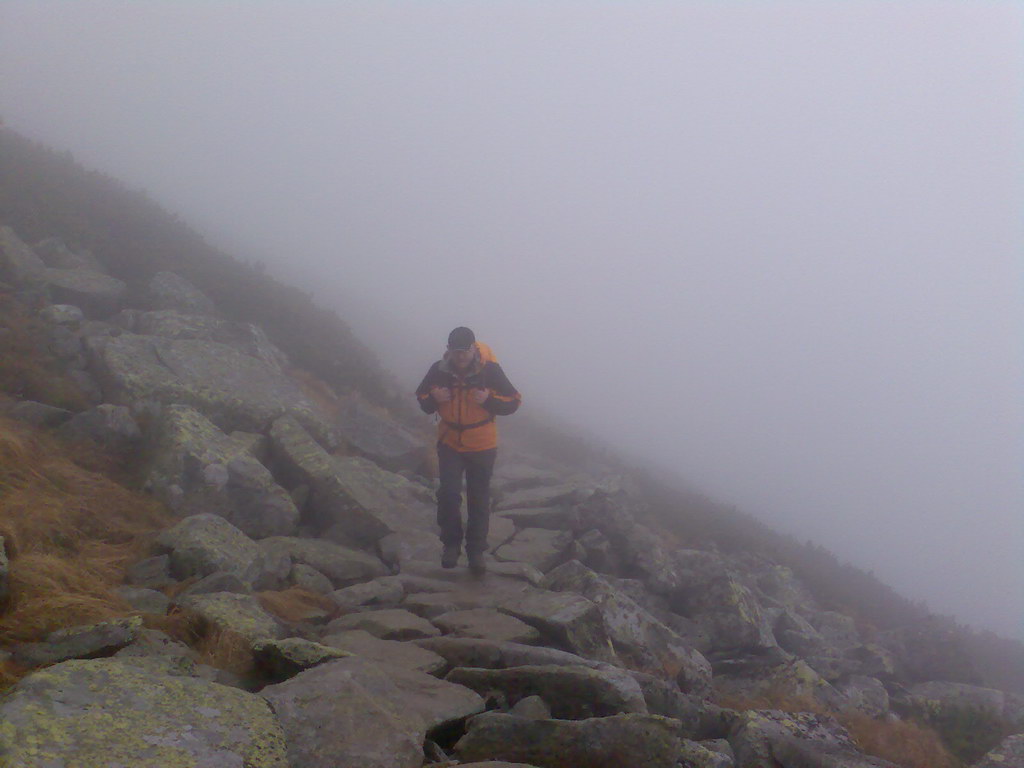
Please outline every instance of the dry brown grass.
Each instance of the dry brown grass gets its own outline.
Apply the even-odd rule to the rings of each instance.
[[[270,613],[287,622],[294,623],[306,621],[326,614],[330,615],[337,611],[337,607],[329,597],[315,593],[301,587],[294,586],[284,590],[260,592],[256,594],[257,599],[263,608]]]
[[[718,705],[739,711],[773,709],[794,713],[803,712],[832,716],[847,729],[850,735],[865,753],[882,758],[905,768],[962,768],[963,764],[953,756],[943,743],[937,732],[929,727],[913,721],[880,720],[856,711],[834,711],[808,696],[797,696],[777,688],[770,688],[760,694],[753,696],[737,696],[721,695],[714,698]]]
[[[0,618],[0,643],[39,640],[54,629],[128,614],[131,608],[112,592],[123,580],[124,567],[133,559],[139,557],[154,533],[169,524],[169,516],[154,500],[125,488],[106,477],[78,466],[71,460],[60,442],[29,426],[0,418],[0,530],[10,562],[10,593]]]

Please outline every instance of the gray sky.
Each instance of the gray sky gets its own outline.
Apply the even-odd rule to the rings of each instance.
[[[1022,261],[1024,194],[1024,6],[1010,2],[415,2],[7,2],[0,3],[0,114],[11,126],[149,192],[229,250],[269,260],[276,275],[317,291],[413,389],[454,325],[467,324],[492,346],[527,402],[542,405],[801,538],[818,541],[901,590],[965,621],[1024,638]]]

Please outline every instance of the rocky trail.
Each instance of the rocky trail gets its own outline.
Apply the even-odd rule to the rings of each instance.
[[[24,399],[10,403],[6,417],[142,458],[148,492],[172,511],[175,520],[127,570],[119,594],[133,609],[111,622],[64,628],[37,642],[9,643],[1,653],[29,673],[0,695],[0,765],[22,768],[171,768],[418,768],[425,765],[513,768],[877,768],[896,764],[866,753],[842,716],[886,724],[913,717],[982,737],[989,722],[1009,723],[1024,732],[1024,699],[995,689],[915,677],[915,648],[900,631],[868,632],[848,615],[824,609],[788,568],[755,555],[670,547],[628,477],[588,475],[568,466],[537,465],[528,453],[503,452],[497,465],[487,575],[442,569],[434,516],[433,481],[423,475],[430,447],[421,435],[352,393],[328,411],[289,371],[289,357],[257,326],[227,320],[198,288],[167,271],[131,287],[54,239],[30,247],[7,227],[0,229],[0,275],[4,290],[44,322],[51,350],[90,402],[78,412]],[[198,651],[155,627],[170,616],[186,616],[206,634],[233,643],[246,663],[219,668],[202,663]],[[1024,766],[1024,735],[1012,736],[974,764],[979,768]],[[806,703],[811,712],[743,706],[768,696]],[[0,556],[0,591],[9,564]]]

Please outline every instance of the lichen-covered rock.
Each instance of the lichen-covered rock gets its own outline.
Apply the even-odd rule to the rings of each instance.
[[[1024,733],[1009,736],[998,746],[982,757],[972,768],[1024,768]]]
[[[603,663],[552,648],[473,638],[460,638],[444,636],[414,641],[417,646],[427,649],[443,657],[450,666],[496,669],[533,665],[548,665],[581,666],[591,668],[601,668]]]
[[[52,768],[56,766],[158,768],[206,768],[212,766],[245,766],[253,768],[288,768],[283,733],[266,702],[252,694],[189,677],[154,674],[110,659],[66,662],[24,678],[0,702],[0,751],[6,764],[20,768]]]
[[[418,470],[424,462],[427,452],[423,441],[394,421],[375,411],[359,397],[350,397],[340,412],[337,422],[338,431],[350,448],[384,468],[393,472],[404,470]]]
[[[327,540],[277,536],[266,538],[260,542],[260,547],[266,551],[287,554],[293,563],[302,563],[315,569],[328,578],[334,586],[340,588],[388,575],[389,571],[378,558],[365,552],[343,546]]]
[[[358,467],[330,456],[294,418],[278,418],[273,424],[270,435],[274,459],[293,482],[307,484],[310,489],[308,508],[314,523],[319,531],[333,530],[346,543],[362,546],[370,546],[393,531],[372,510],[377,504],[377,496],[364,478],[359,476]]]
[[[85,270],[102,273],[104,269],[97,259],[90,251],[84,250],[76,252],[71,251],[61,239],[54,237],[50,237],[39,241],[32,246],[35,253],[51,268]]]
[[[55,631],[49,634],[43,643],[25,643],[15,647],[13,655],[15,661],[25,667],[33,667],[65,661],[71,659],[79,659],[111,654],[132,642],[142,627],[142,621],[138,616],[102,622],[96,624],[77,626]]]
[[[153,673],[168,675],[198,676],[197,653],[183,643],[174,640],[164,633],[156,630],[140,629],[132,642],[114,654],[113,658],[123,664],[140,668]]]
[[[276,619],[262,608],[253,596],[222,592],[186,596],[178,602],[180,606],[199,615],[204,621],[222,631],[226,631],[244,638],[253,646],[260,640],[284,638],[285,630]]]
[[[330,442],[331,429],[294,381],[280,373],[274,366],[223,343],[194,339],[173,339],[124,333],[118,336],[93,337],[86,341],[93,371],[109,402],[138,407],[175,404],[191,405],[226,433],[238,430],[261,432],[276,418],[288,414],[313,431],[319,439]]]
[[[66,422],[74,416],[73,412],[65,409],[33,401],[24,400],[15,404],[5,412],[8,417],[39,427],[56,427]]]
[[[200,514],[185,518],[159,535],[157,544],[170,552],[170,568],[176,578],[202,577],[221,571],[234,574],[247,583],[252,583],[259,575],[263,566],[263,554],[259,545],[222,517],[211,514]]]
[[[881,760],[875,764],[860,761],[863,757],[847,731],[831,717],[803,712],[791,713],[774,710],[750,710],[737,715],[728,739],[735,753],[737,765],[746,768],[773,768],[777,765],[776,754],[781,758],[782,751],[794,756],[791,761],[796,766],[833,765],[837,768],[848,765],[852,768],[866,768],[871,764],[880,768],[891,765]],[[808,752],[820,755],[839,755],[849,761],[829,763],[808,761]],[[783,765],[791,764],[783,761]]]
[[[384,663],[429,674],[435,674],[447,666],[445,659],[437,654],[410,642],[402,642],[378,638],[363,630],[350,630],[325,635],[321,640],[321,644],[348,652],[374,662]]]
[[[293,565],[289,578],[292,584],[312,592],[319,594],[327,594],[333,591],[334,587],[330,580],[316,569],[303,563],[297,563]]]
[[[405,595],[405,590],[400,578],[396,576],[387,576],[335,590],[331,593],[331,598],[340,609],[350,611],[365,606],[395,605],[401,602]]]
[[[290,534],[295,530],[299,514],[288,492],[277,484],[269,471],[247,451],[241,443],[225,434],[193,407],[172,405],[163,409],[153,431],[152,459],[148,472],[148,481],[155,494],[179,513],[206,513],[219,515],[253,538]]]
[[[56,304],[70,304],[81,308],[88,317],[105,318],[114,314],[120,309],[128,287],[123,281],[102,273],[83,269],[47,269],[44,276],[48,286],[49,293]]]
[[[142,433],[127,407],[108,404],[102,404],[76,415],[59,427],[58,434],[71,440],[89,440],[111,451],[120,452],[128,451],[137,445],[142,439]]]
[[[284,680],[312,667],[331,661],[351,656],[353,654],[338,648],[325,645],[300,638],[294,637],[277,640],[270,639],[257,641],[253,646],[253,654],[258,664],[268,671],[273,679]]]
[[[146,298],[149,308],[160,310],[173,310],[186,314],[211,315],[215,313],[215,306],[209,298],[187,280],[174,273],[165,271],[156,273],[147,284]]]
[[[266,687],[261,693],[271,704],[287,735],[288,755],[292,765],[304,768],[337,768],[342,765],[365,768],[419,768],[423,761],[423,743],[427,729],[464,718],[483,709],[483,700],[471,691],[423,674],[375,664],[364,659],[353,657],[328,663],[302,673],[283,683]]]
[[[37,256],[29,246],[20,239],[10,227],[3,225],[0,229],[0,279],[16,286],[22,286],[39,284],[44,281],[47,267],[44,261]]]
[[[552,592],[544,590],[530,590],[522,594],[500,601],[496,607],[538,629],[542,635],[561,648],[585,657],[612,663],[618,662],[598,606],[583,596],[565,592]]]
[[[536,509],[570,503],[579,495],[580,491],[576,485],[568,484],[554,486],[541,486],[528,488],[503,494],[497,504],[497,510],[528,509]]]
[[[571,508],[566,506],[558,506],[538,509],[513,509],[499,513],[499,517],[510,521],[518,528],[538,528],[556,531],[570,530],[571,524]]]
[[[751,650],[767,650],[777,647],[768,619],[752,592],[735,578],[726,576],[712,581],[702,589],[689,593],[686,602],[686,609],[690,617],[702,625],[710,633],[713,650],[723,652],[733,652]]]
[[[54,304],[43,308],[39,313],[39,318],[45,322],[54,325],[65,325],[75,327],[84,321],[84,314],[81,309],[73,305],[63,304]]]
[[[468,731],[455,746],[455,751],[462,762],[487,759],[521,762],[546,768],[676,768],[681,746],[677,723],[673,720],[652,715],[626,714],[577,721],[528,719],[489,711],[470,720]]]
[[[157,615],[165,615],[170,605],[170,600],[165,594],[153,589],[123,585],[115,590],[116,594],[127,602],[135,611]]]
[[[561,719],[581,719],[625,713],[646,713],[647,709],[640,687],[632,677],[612,667],[602,669],[558,665],[554,666],[522,666],[503,669],[455,668],[446,675],[445,680],[465,686],[483,695],[494,690],[500,692],[509,706],[528,696],[539,696],[550,704],[552,716]]]
[[[852,675],[836,687],[848,703],[848,706],[872,717],[879,718],[889,713],[889,695],[884,685],[876,678],[859,675]]]
[[[680,756],[681,764],[687,768],[734,768],[735,762],[730,755],[710,749],[703,745],[693,741],[683,740]]]
[[[578,561],[574,560],[560,566],[549,573],[542,584],[546,588],[558,591],[567,591],[582,595],[596,604],[601,611],[606,629],[620,660],[629,668],[675,679],[684,692],[702,695],[708,691],[711,675],[711,666],[701,654],[686,644],[684,640],[605,579]]]
[[[326,630],[327,634],[361,629],[381,639],[400,640],[410,640],[438,636],[441,632],[430,622],[403,609],[384,609],[348,614],[330,622]]]

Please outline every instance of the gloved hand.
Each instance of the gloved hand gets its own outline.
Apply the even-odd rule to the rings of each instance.
[[[471,397],[474,403],[482,405],[487,400],[490,395],[489,389],[473,389],[471,393]]]
[[[430,390],[430,393],[434,400],[439,403],[449,402],[451,399],[451,390],[445,387],[435,387]]]

